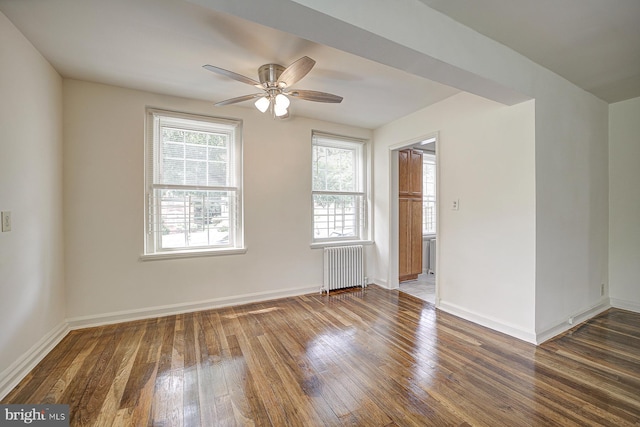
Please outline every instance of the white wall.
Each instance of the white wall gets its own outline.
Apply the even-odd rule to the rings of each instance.
[[[62,79],[4,15],[0,13],[0,115],[0,210],[12,212],[12,231],[0,234],[0,349],[0,398],[4,387],[14,382],[15,378],[11,377],[18,365],[29,362],[25,358],[29,350],[58,334],[65,317],[62,216]]]
[[[321,250],[310,250],[309,141],[311,128],[363,137],[371,136],[369,131],[296,118],[285,128],[250,109],[228,107],[218,111],[206,103],[75,81],[64,82],[64,225],[66,242],[63,246],[61,194],[62,93],[60,77],[0,13],[0,89],[0,145],[0,209],[13,211],[14,232],[0,234],[1,301],[0,372],[54,330],[65,314],[64,278],[70,318],[206,301],[223,301],[244,295],[248,298],[303,291],[319,285],[321,278]],[[608,274],[608,228],[607,105],[532,61],[414,1],[353,0],[349,2],[306,0],[237,1],[203,0],[199,1],[277,27],[326,44],[507,103],[535,98],[535,154],[520,146],[514,156],[525,169],[535,162],[534,200],[530,196],[529,174],[505,164],[504,176],[487,176],[487,183],[505,185],[517,204],[499,207],[504,215],[514,205],[523,221],[507,226],[517,228],[516,236],[528,238],[530,206],[535,206],[535,240],[528,248],[536,251],[534,271],[530,271],[529,253],[505,254],[522,270],[497,272],[499,283],[490,295],[502,298],[481,307],[465,273],[450,271],[451,288],[443,281],[442,300],[484,320],[529,333],[533,314],[537,336],[555,329],[569,317],[603,303],[598,290]],[[248,254],[242,255],[139,263],[142,250],[143,128],[144,105],[207,114],[218,114],[245,119],[245,199]],[[459,167],[478,167],[468,156],[475,151],[467,132],[455,126],[467,122],[498,138],[495,149],[510,148],[501,137],[522,132],[523,141],[530,137],[531,102],[509,108],[486,104],[465,94],[436,107],[413,131],[419,134],[445,129],[464,137],[450,145],[469,151],[443,153]],[[390,257],[389,227],[384,216],[376,219],[376,245],[368,249],[369,275],[384,280]],[[382,146],[386,157],[376,159],[376,213],[383,215],[389,192],[387,145],[415,135],[407,129],[390,132]],[[637,302],[633,287],[619,286],[621,276],[633,277],[634,271],[619,268],[618,237],[612,236],[611,298]],[[467,200],[475,213],[486,214],[485,205],[463,187],[463,181],[453,180],[443,189],[461,199],[461,210],[448,223],[468,226]],[[629,155],[616,141],[612,168]],[[611,222],[634,209],[621,211],[622,204],[612,200]],[[612,128],[611,138],[618,140],[632,119]],[[621,121],[627,107],[613,107],[611,121]],[[278,5],[278,14],[255,15],[254,10]],[[459,257],[469,255],[463,247],[442,247]],[[521,311],[499,306],[514,296]],[[518,193],[503,180],[522,184],[526,191]],[[511,120],[524,122],[522,130],[511,127]],[[310,18],[290,20],[289,11]],[[278,168],[264,168],[265,161],[277,161]],[[451,242],[459,242],[455,229],[449,231]],[[535,280],[535,297],[529,294],[530,280]],[[502,234],[495,246],[507,241]],[[613,189],[619,177],[612,173]],[[512,286],[518,276],[524,279]],[[413,115],[403,120],[414,122]]]
[[[607,282],[608,272],[608,105],[589,94],[560,80],[548,79],[538,90],[536,101],[536,260],[536,331],[543,341],[592,315],[607,308],[609,303],[606,295],[601,295],[601,285]]]
[[[317,291],[322,283],[322,249],[311,249],[311,129],[370,139],[372,131],[294,117],[284,122],[276,121],[252,108],[231,107],[215,108],[211,103],[177,98],[74,80],[64,80],[64,120],[66,264],[68,315],[71,319],[103,315],[125,311],[146,310],[154,307],[206,302],[217,304],[245,297],[265,298],[280,292],[299,293]],[[243,119],[244,155],[244,191],[246,254],[143,262],[138,260],[143,251],[144,196],[143,163],[145,106],[202,114]]]
[[[640,152],[640,97],[609,105],[609,219],[609,275],[611,305],[640,312]]]
[[[199,3],[298,34],[304,38],[350,52],[508,105],[535,98],[536,254],[536,270],[535,319],[537,340],[548,338],[571,326],[570,319],[578,321],[607,308],[608,301],[600,295],[600,285],[608,276],[608,167],[607,156],[608,108],[606,103],[516,52],[482,35],[415,0],[349,0],[269,0],[261,3],[261,7],[279,8],[279,13],[264,17],[248,6],[251,0],[237,0],[232,3],[222,0],[194,0]],[[388,249],[377,247],[377,253],[384,254]],[[489,305],[487,313],[495,308]]]
[[[439,288],[440,308],[530,341],[534,341],[535,249],[535,227],[534,100],[510,107],[466,93],[461,93],[375,130],[375,212],[377,223],[375,238],[379,256],[375,278],[379,283],[394,286],[397,281],[397,228],[396,207],[390,200],[391,147],[439,131],[438,148],[438,245],[437,278]],[[459,198],[460,210],[450,210],[449,203]]]

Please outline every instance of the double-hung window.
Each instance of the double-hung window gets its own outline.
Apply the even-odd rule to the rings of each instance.
[[[227,253],[243,249],[242,206],[242,153],[241,122],[158,110],[147,109],[146,161],[145,181],[146,189],[146,228],[145,255],[191,255],[195,253]]]
[[[434,154],[425,153],[423,155],[423,235],[436,235],[436,158]]]
[[[367,141],[314,132],[312,138],[312,192],[313,214],[313,243],[360,241],[369,239],[367,205],[368,201],[367,164]]]

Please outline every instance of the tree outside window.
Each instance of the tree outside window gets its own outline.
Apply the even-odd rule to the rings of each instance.
[[[367,229],[365,179],[365,141],[314,133],[312,140],[312,166],[313,238],[314,242],[349,240],[361,240],[365,239]]]

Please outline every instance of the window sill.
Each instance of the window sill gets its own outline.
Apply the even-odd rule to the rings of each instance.
[[[310,245],[312,249],[330,247],[340,246],[361,245],[370,245],[374,244],[374,241],[368,240],[356,240],[346,241],[343,240],[339,241],[335,241],[317,242]]]
[[[139,260],[142,261],[152,261],[172,259],[189,258],[230,255],[243,254],[247,252],[247,248],[234,248],[232,249],[215,249],[196,251],[186,251],[166,252],[140,255]]]

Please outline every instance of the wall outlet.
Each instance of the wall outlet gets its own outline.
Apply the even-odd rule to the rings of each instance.
[[[11,231],[11,212],[9,211],[5,211],[1,212],[1,224],[2,232],[7,232]]]

